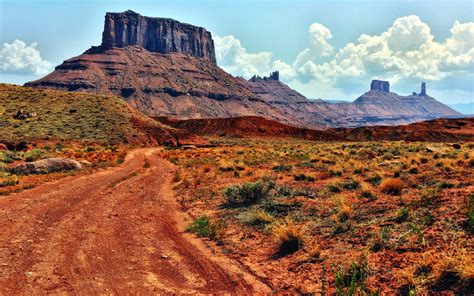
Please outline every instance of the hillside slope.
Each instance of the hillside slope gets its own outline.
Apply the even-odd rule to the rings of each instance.
[[[172,128],[157,122],[141,114],[132,108],[120,98],[94,94],[76,93],[53,90],[44,90],[4,84],[0,84],[0,142],[15,145],[21,142],[39,141],[43,140],[56,141],[64,140],[85,141],[107,144],[132,143],[141,144],[153,144],[173,141],[176,131]]]

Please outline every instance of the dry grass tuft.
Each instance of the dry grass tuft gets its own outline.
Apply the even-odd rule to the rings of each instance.
[[[404,184],[402,180],[394,178],[390,178],[382,181],[381,185],[379,187],[381,192],[388,194],[395,195],[399,195],[401,194],[404,187]]]
[[[276,222],[272,230],[272,233],[275,239],[278,244],[278,255],[285,255],[290,254],[298,250],[302,247],[303,243],[303,233],[300,227],[297,226],[290,218],[286,218],[286,219]]]

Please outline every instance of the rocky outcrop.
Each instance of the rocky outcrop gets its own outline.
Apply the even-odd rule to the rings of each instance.
[[[66,171],[72,171],[79,170],[82,168],[81,164],[77,161],[72,159],[62,158],[48,158],[50,159],[45,159],[18,165],[12,169],[12,173],[19,175],[40,174],[46,174],[55,172]]]
[[[374,80],[372,80],[370,88],[370,90],[377,91],[388,92],[386,93],[390,92],[390,85],[388,81]]]
[[[105,22],[102,40],[101,48],[108,49],[116,47],[121,48],[132,45],[140,46],[151,52],[163,53],[163,54],[176,52],[188,55],[207,59],[215,64],[216,60],[213,41],[211,33],[203,28],[179,22],[175,20],[167,18],[159,18],[145,17],[130,10],[122,13],[107,13],[105,17]]]
[[[260,77],[259,75],[255,75],[249,80],[253,82],[262,81],[279,81],[279,71],[275,71],[271,73],[270,74],[267,78],[267,76]]]

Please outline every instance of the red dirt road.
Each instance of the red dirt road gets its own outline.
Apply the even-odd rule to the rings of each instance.
[[[43,185],[31,190],[0,198],[0,295],[39,294],[134,294],[179,293],[235,293],[270,292],[268,287],[240,268],[238,264],[218,254],[214,254],[197,239],[190,234],[184,233],[185,215],[179,211],[171,189],[171,180],[174,169],[173,165],[157,156],[158,149],[140,149],[131,152],[122,166],[105,170],[89,175],[67,177],[61,180]],[[147,168],[145,162],[151,164]]]

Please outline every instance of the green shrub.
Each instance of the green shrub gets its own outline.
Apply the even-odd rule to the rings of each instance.
[[[401,223],[407,220],[409,216],[409,209],[404,207],[405,208],[402,208],[398,211],[396,221],[399,223]]]
[[[35,148],[25,153],[23,156],[24,159],[29,162],[34,161],[47,157],[48,153],[46,150],[40,149]]]
[[[292,170],[292,166],[290,165],[281,164],[274,166],[272,169],[277,172],[281,172],[290,171]]]
[[[295,175],[294,176],[294,180],[297,181],[312,182],[316,179],[314,177],[306,175],[302,173],[301,174]]]
[[[360,186],[359,182],[355,180],[351,179],[349,179],[345,181],[342,186],[343,186],[344,189],[349,190],[354,190],[359,188]]]
[[[8,163],[12,163],[15,159],[18,159],[18,157],[16,157],[15,153],[11,151],[0,151],[0,162]]]
[[[259,202],[270,197],[272,191],[275,187],[275,182],[271,180],[262,180],[255,182],[251,182],[245,183],[240,186],[236,185],[228,187],[224,192],[225,197],[227,206],[231,207],[235,207],[248,206]]]
[[[218,225],[214,223],[212,223],[209,217],[205,216],[202,216],[196,219],[187,226],[186,231],[193,233],[200,237],[207,237],[213,240],[218,240],[219,238],[219,232]]]

